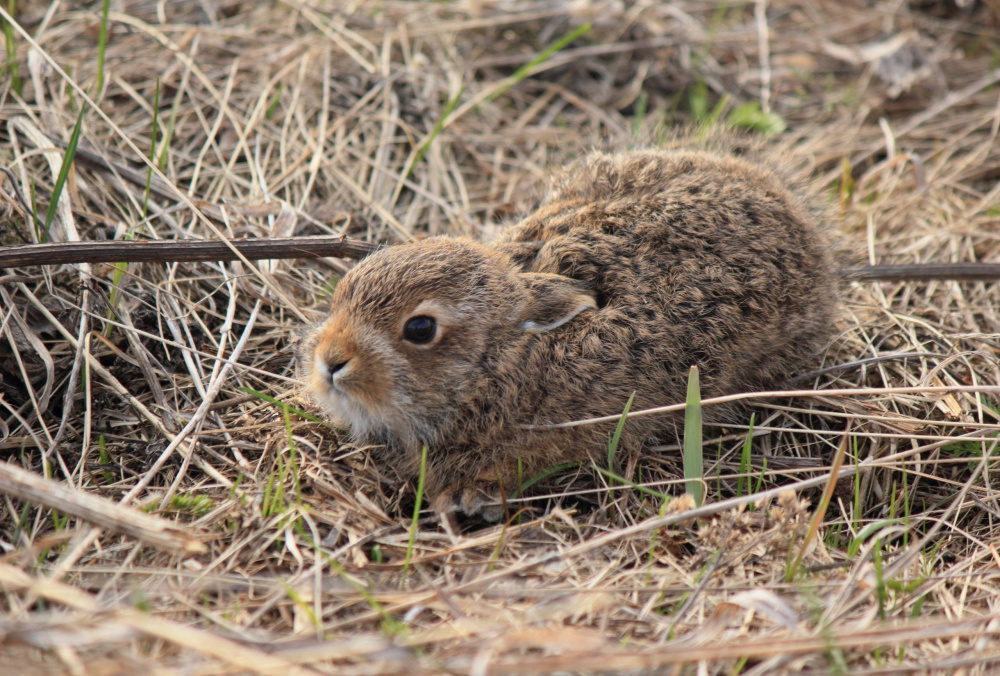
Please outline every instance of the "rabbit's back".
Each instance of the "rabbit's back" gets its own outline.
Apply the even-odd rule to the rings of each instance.
[[[565,330],[587,355],[586,345],[599,346],[599,360],[621,363],[630,377],[626,388],[646,385],[646,400],[664,403],[682,399],[689,366],[701,367],[704,396],[747,390],[780,387],[791,376],[815,363],[817,350],[829,336],[836,296],[829,255],[814,216],[785,188],[782,179],[760,164],[704,152],[643,151],[619,155],[595,154],[563,171],[542,208],[500,235],[495,245],[515,251],[513,256],[525,271],[555,273],[583,281],[595,288],[599,308]]]

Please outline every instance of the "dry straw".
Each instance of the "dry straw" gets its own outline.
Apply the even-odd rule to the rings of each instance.
[[[794,396],[754,397],[755,424],[703,429],[704,507],[682,499],[685,477],[677,440],[607,467],[564,468],[505,500],[510,519],[501,524],[443,524],[426,510],[413,521],[416,486],[404,484],[330,426],[296,414],[316,412],[297,396],[294,356],[301,327],[320,317],[332,284],[350,263],[340,259],[250,261],[235,251],[216,260],[11,267],[0,272],[0,532],[0,657],[23,674],[529,674],[627,671],[665,673],[990,673],[1000,659],[995,477],[1000,299],[993,283],[846,281],[839,335],[814,375],[796,380]],[[1000,208],[995,11],[990,3],[855,3],[803,0],[740,3],[397,1],[243,3],[229,0],[44,3],[0,2],[5,61],[0,65],[0,233],[4,245],[44,242],[341,236],[384,244],[444,233],[485,236],[535,203],[548,169],[591,148],[666,142],[681,124],[708,138],[710,121],[766,132],[786,169],[810,176],[844,264],[1000,261]]]

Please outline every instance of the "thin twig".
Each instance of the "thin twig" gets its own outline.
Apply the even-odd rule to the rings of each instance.
[[[249,260],[333,257],[360,259],[376,250],[378,245],[358,240],[326,236],[271,239],[238,239],[227,242],[219,240],[152,240],[48,243],[0,247],[0,269],[37,265],[56,265],[86,263],[231,261],[239,259],[233,247]]]

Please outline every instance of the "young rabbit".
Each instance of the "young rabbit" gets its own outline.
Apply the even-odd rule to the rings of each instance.
[[[614,155],[594,154],[562,171],[543,207],[487,245],[465,238],[436,237],[377,251],[348,272],[334,290],[330,318],[312,333],[304,360],[311,394],[359,443],[377,445],[386,461],[406,478],[418,475],[422,447],[427,446],[426,489],[435,508],[500,518],[499,494],[516,495],[517,480],[564,462],[605,458],[615,423],[541,430],[537,426],[620,413],[634,391],[633,410],[684,401],[690,365],[699,365],[703,397],[781,387],[786,379],[810,367],[831,332],[836,290],[826,246],[812,216],[769,169],[744,159],[707,152],[646,150]],[[637,451],[651,436],[674,436],[679,418],[652,416],[628,420],[621,438],[618,457]]]

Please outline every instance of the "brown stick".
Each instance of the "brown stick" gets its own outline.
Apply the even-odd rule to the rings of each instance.
[[[848,267],[842,267],[839,271],[840,276],[851,281],[989,281],[1000,279],[1000,263],[960,262],[956,263],[926,263]]]
[[[235,253],[221,240],[145,240],[115,241],[91,241],[17,245],[0,247],[0,269],[26,266],[89,263],[231,261],[237,259]],[[379,245],[358,240],[327,236],[311,237],[231,240],[232,244],[250,260],[333,257],[360,259],[375,251]]]
[[[116,240],[17,245],[0,247],[0,268],[88,263],[236,261],[235,253],[220,240],[150,240],[122,241]],[[334,257],[360,259],[376,251],[380,245],[354,239],[326,236],[309,237],[231,240],[232,244],[250,260]],[[1000,263],[960,262],[956,263],[927,263],[841,267],[837,273],[849,281],[983,281],[1000,280]]]
[[[207,550],[204,544],[169,521],[137,510],[124,507],[57,481],[47,480],[43,476],[6,462],[0,462],[0,495],[7,495],[71,515],[95,525],[128,535],[160,549],[193,553]]]

